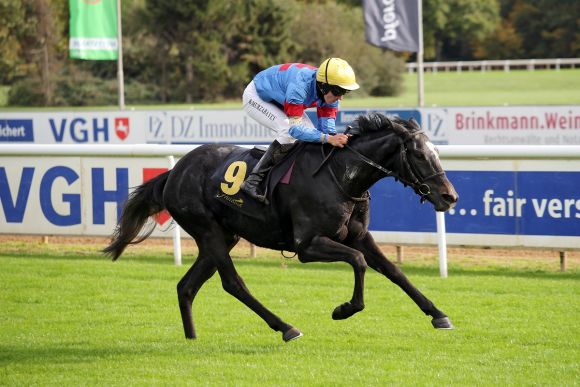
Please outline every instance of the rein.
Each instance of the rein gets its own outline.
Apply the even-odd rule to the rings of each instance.
[[[333,168],[328,168],[331,176],[336,185],[344,196],[355,202],[362,202],[367,200],[370,196],[368,191],[364,193],[362,197],[354,197],[348,194],[344,189],[338,180],[332,169]],[[322,168],[327,162],[334,153],[337,148],[333,146],[330,152],[329,152],[327,156],[324,152],[324,145],[321,145],[321,150],[323,159],[321,163],[313,173],[312,176],[315,176]],[[349,125],[343,134],[348,134],[351,128]],[[359,153],[359,156],[366,157],[361,154]],[[349,148],[348,144],[344,145]],[[371,162],[373,161],[369,159]]]

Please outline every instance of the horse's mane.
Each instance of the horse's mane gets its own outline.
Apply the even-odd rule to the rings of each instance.
[[[398,117],[395,117],[391,119],[385,115],[377,112],[373,112],[368,114],[359,116],[355,119],[354,123],[349,132],[350,133],[355,135],[383,131],[390,133],[400,133],[400,129],[395,131],[393,124],[401,126],[410,132],[420,129],[415,120],[405,120]]]

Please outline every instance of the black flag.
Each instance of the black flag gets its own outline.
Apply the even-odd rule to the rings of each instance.
[[[396,51],[400,51],[415,52],[419,51],[419,37],[418,2],[423,0],[363,0],[364,18],[366,27],[365,34],[367,42],[376,46]]]

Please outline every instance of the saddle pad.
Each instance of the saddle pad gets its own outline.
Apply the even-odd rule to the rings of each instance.
[[[247,176],[260,159],[264,152],[256,148],[250,149],[241,148],[234,150],[210,179],[212,188],[216,192],[214,196],[220,202],[240,212],[261,220],[265,220],[263,204],[258,202],[247,195],[240,189],[241,185]]]
[[[243,192],[240,188],[242,183],[258,162],[264,153],[262,149],[255,148],[249,149],[239,148],[232,152],[222,165],[211,178],[211,184],[215,189],[215,198],[224,204],[238,211],[254,218],[264,220],[270,211],[264,211],[265,205],[255,200]],[[267,196],[272,206],[272,193],[278,183],[289,184],[293,165],[300,146],[296,146],[291,149],[283,160],[272,168],[265,180],[264,186],[267,186]]]

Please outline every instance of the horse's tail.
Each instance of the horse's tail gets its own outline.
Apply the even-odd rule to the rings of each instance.
[[[111,256],[113,261],[118,258],[129,244],[137,244],[148,238],[155,228],[155,222],[151,223],[149,228],[144,234],[139,235],[147,220],[152,216],[165,209],[163,201],[163,190],[170,172],[168,171],[146,182],[135,189],[130,195],[124,206],[121,216],[112,237],[111,243],[101,251],[105,254]]]

